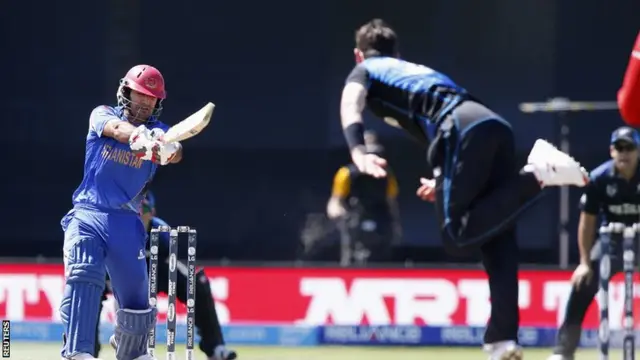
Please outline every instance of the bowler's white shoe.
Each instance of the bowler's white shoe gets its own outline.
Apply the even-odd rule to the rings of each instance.
[[[534,174],[542,187],[572,185],[581,187],[586,185],[589,180],[588,172],[575,160],[567,154],[559,150],[555,146],[544,140],[538,139],[535,143],[528,157],[528,164],[524,168],[525,172],[530,172]]]
[[[523,355],[522,348],[514,341],[502,341],[497,343],[487,344],[484,346],[484,350],[489,354],[489,360],[523,360]]]
[[[574,358],[570,357],[567,357],[560,354],[553,354],[546,359],[548,360],[571,360]]]

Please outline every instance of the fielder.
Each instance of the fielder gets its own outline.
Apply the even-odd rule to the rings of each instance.
[[[614,222],[629,225],[637,224],[640,213],[640,168],[638,164],[640,137],[637,131],[628,127],[621,127],[612,133],[610,151],[611,159],[593,170],[589,184],[585,188],[580,203],[581,211],[578,230],[578,245],[580,253],[580,263],[572,275],[571,281],[573,285],[566,308],[564,320],[559,330],[556,349],[549,360],[567,360],[573,358],[580,339],[582,323],[587,310],[599,289],[599,261],[601,254],[599,241],[594,244],[594,240],[598,227],[598,216],[602,217],[602,225]],[[611,277],[622,270],[621,243],[611,242]]]
[[[640,32],[639,32],[627,67],[622,86],[619,90],[617,96],[618,104],[622,117],[629,126],[640,127]]]
[[[427,67],[399,59],[395,32],[380,19],[374,19],[356,31],[354,55],[357,64],[346,79],[341,102],[341,121],[353,162],[361,172],[378,177],[386,177],[386,160],[378,155],[366,153],[362,115],[365,106],[388,123],[403,129],[428,148],[428,161],[434,170],[435,180],[421,179],[422,185],[416,193],[424,200],[435,199],[440,228],[445,248],[453,254],[460,254],[479,249],[488,275],[492,302],[492,311],[485,335],[485,348],[492,359],[520,359],[522,354],[517,342],[519,318],[517,272],[518,268],[515,223],[517,216],[538,197],[542,187],[564,185],[585,186],[589,176],[574,159],[542,140],[537,141],[528,158],[529,164],[522,169],[516,164],[514,135],[510,124],[445,75]]]
[[[117,93],[117,107],[99,106],[92,111],[89,119],[83,180],[73,195],[73,207],[61,221],[65,236],[63,250],[66,282],[60,310],[67,340],[61,352],[63,359],[81,360],[94,359],[95,326],[99,316],[100,299],[104,290],[106,271],[109,275],[116,300],[121,307],[116,314],[117,327],[115,335],[118,345],[115,356],[119,360],[149,360],[153,358],[147,354],[147,339],[150,328],[156,324],[156,309],[149,306],[148,289],[148,274],[145,258],[146,232],[140,219],[139,212],[145,189],[159,166],[180,161],[183,154],[179,143],[164,143],[161,139],[168,126],[158,120],[166,94],[164,79],[156,68],[146,65],[132,67],[121,81]]]

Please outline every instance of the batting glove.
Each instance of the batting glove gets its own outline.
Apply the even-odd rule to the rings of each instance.
[[[152,160],[153,156],[153,146],[155,142],[151,139],[151,135],[149,130],[143,124],[135,129],[132,133],[129,138],[129,144],[130,148],[135,155],[143,160]]]
[[[161,165],[165,165],[169,164],[176,154],[180,148],[180,144],[177,142],[167,143],[167,144],[160,142],[156,141],[155,150],[154,152],[155,154],[154,162],[158,163]]]
[[[162,140],[165,133],[162,129],[158,128],[153,128],[155,129],[150,130],[150,139],[153,140]]]

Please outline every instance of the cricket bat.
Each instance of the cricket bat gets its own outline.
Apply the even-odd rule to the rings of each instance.
[[[163,136],[163,141],[166,143],[183,141],[195,136],[207,127],[209,123],[215,107],[213,103],[209,102],[201,109],[170,128]]]

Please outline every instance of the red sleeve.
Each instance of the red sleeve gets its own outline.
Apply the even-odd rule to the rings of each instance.
[[[618,92],[617,100],[621,115],[626,123],[631,126],[640,127],[640,33],[639,33],[632,51],[630,59],[624,78],[622,86]]]

